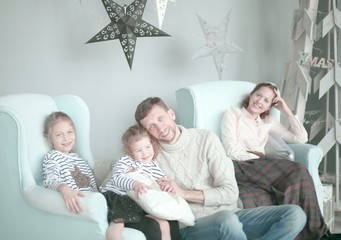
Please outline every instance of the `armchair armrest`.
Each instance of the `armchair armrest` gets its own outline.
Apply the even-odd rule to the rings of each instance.
[[[323,213],[323,189],[321,181],[319,176],[318,169],[323,157],[323,150],[318,146],[310,144],[288,144],[290,148],[294,151],[295,157],[295,162],[298,162],[304,164],[308,170],[314,182],[317,196],[319,205],[322,213]]]
[[[59,192],[39,186],[35,186],[25,189],[24,193],[29,203],[35,207],[42,210],[50,213],[78,218],[81,220],[88,220],[96,222],[103,231],[104,233],[108,227],[107,218],[107,206],[106,201],[104,197],[101,193],[97,192],[83,192],[85,197],[81,198],[81,203],[84,209],[82,213],[78,214],[75,214],[68,211],[61,195]]]
[[[290,148],[294,151],[295,155],[295,161],[304,164],[307,168],[309,172],[316,171],[317,175],[318,173],[318,169],[319,165],[321,162],[323,157],[323,153],[322,149],[318,146],[310,144],[288,144]]]
[[[97,192],[83,192],[84,196],[81,200],[81,203],[84,209],[82,213],[78,214],[71,213],[66,209],[65,204],[61,195],[59,192],[46,188],[42,186],[35,186],[25,189],[24,194],[29,203],[35,207],[41,210],[54,214],[77,218],[81,221],[94,221],[104,236],[108,227],[107,214],[107,205],[106,201],[104,197],[101,193]],[[128,228],[124,228],[121,238],[123,240],[128,240],[132,239],[141,240],[146,240],[146,239],[143,233],[135,229]]]

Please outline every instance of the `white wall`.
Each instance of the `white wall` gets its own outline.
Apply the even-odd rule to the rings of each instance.
[[[75,94],[83,98],[90,108],[92,121],[91,136],[94,156],[98,159],[118,158],[121,154],[120,138],[124,130],[134,122],[134,113],[136,105],[145,98],[151,96],[160,96],[176,111],[175,95],[174,91],[179,88],[191,84],[207,81],[219,80],[212,57],[191,60],[191,56],[196,52],[205,40],[196,13],[213,25],[218,25],[228,12],[232,9],[228,34],[229,39],[243,49],[243,53],[230,55],[225,58],[226,68],[223,72],[223,79],[233,79],[246,80],[254,82],[271,81],[278,83],[282,80],[285,73],[285,64],[288,60],[291,47],[291,21],[294,11],[298,6],[298,0],[283,1],[279,0],[184,0],[169,1],[162,29],[172,37],[138,38],[132,71],[130,70],[118,40],[96,43],[84,44],[110,22],[101,0],[17,0],[17,1],[0,1],[0,95],[30,92],[42,93],[50,95]],[[143,19],[156,26],[158,25],[153,0],[148,0]],[[120,4],[130,4],[132,1],[116,0]]]

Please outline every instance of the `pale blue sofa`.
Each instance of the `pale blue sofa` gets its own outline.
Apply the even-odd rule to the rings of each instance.
[[[43,137],[43,122],[47,115],[54,111],[62,111],[67,113],[74,121],[77,131],[77,143],[76,150],[81,156],[89,161],[90,165],[94,166],[96,162],[91,154],[89,136],[90,118],[89,109],[83,100],[76,96],[66,95],[54,97],[38,94],[21,94],[17,95],[9,95],[0,97],[0,188],[1,193],[0,202],[0,240],[105,240],[105,233],[108,226],[107,221],[107,207],[105,199],[101,193],[87,193],[82,202],[85,210],[81,215],[72,214],[67,211],[62,198],[58,192],[44,188],[42,184],[42,159],[49,149]],[[122,239],[127,240],[145,240],[143,233],[134,229],[124,228]]]
[[[214,81],[197,84],[179,89],[176,92],[177,110],[177,120],[179,124],[189,128],[201,128],[210,130],[217,134],[220,138],[220,125],[223,114],[229,106],[240,106],[243,97],[248,95],[255,86],[255,84],[250,82],[226,80],[224,81]],[[317,146],[309,144],[289,144],[295,155],[295,161],[302,163],[306,166],[314,181],[316,191],[321,212],[323,212],[323,191],[322,184],[319,177],[318,168],[323,156],[323,152],[321,148]],[[270,113],[279,119],[280,117],[280,112],[275,109]]]

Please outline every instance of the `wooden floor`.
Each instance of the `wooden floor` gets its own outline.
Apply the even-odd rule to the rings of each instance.
[[[334,225],[330,227],[333,234],[334,233],[341,233],[341,209],[340,207],[336,207],[336,203],[334,203],[334,208],[336,208],[339,210],[335,210],[334,213]],[[328,174],[324,175],[320,175],[320,176],[322,183],[327,184],[332,184],[333,186],[333,197],[335,202],[335,199],[335,178],[335,174]],[[341,189],[341,186],[340,187]]]
[[[334,228],[333,233],[341,233],[341,212],[338,211],[336,212],[335,213]]]
[[[334,228],[333,234],[334,233],[341,233],[341,212],[335,212]]]

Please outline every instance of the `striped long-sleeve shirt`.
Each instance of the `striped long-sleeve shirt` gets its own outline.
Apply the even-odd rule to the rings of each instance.
[[[57,190],[58,186],[63,183],[68,185],[72,189],[83,191],[98,191],[93,172],[89,165],[87,161],[81,158],[75,153],[68,155],[66,155],[56,150],[52,150],[46,154],[43,160],[43,183],[45,187]]]
[[[130,172],[137,171],[145,175],[151,179],[156,181],[161,178],[166,176],[165,174],[159,166],[153,161],[147,164],[142,163],[133,159],[129,156],[125,155],[127,156],[123,156],[117,161],[112,170],[111,173],[99,188],[101,192],[111,191],[121,195],[125,195],[128,190],[133,190],[133,185],[135,180],[130,178],[125,175]]]

